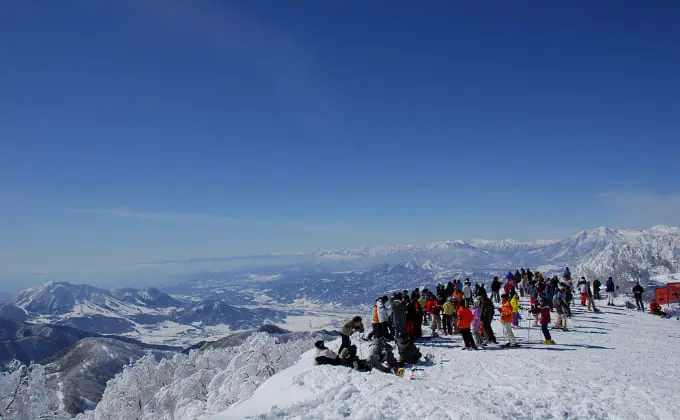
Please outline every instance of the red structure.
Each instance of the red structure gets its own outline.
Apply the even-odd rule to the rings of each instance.
[[[667,298],[669,303],[678,302],[680,302],[680,282],[674,282],[672,283],[668,283],[666,287],[667,291]]]
[[[669,303],[668,296],[668,288],[666,287],[657,287],[655,291],[655,298],[656,302],[660,305],[668,304]]]

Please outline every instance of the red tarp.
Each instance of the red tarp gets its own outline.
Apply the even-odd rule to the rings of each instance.
[[[668,298],[668,288],[666,287],[657,287],[655,291],[655,298],[656,302],[660,305],[663,305],[669,303]]]
[[[680,282],[675,282],[671,283],[668,283],[666,288],[667,290],[667,296],[668,302],[672,303],[673,302],[680,302]]]

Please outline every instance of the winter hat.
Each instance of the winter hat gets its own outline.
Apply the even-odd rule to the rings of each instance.
[[[321,349],[320,350],[325,348],[324,342],[323,340],[319,340],[315,342],[314,345],[317,349]]]

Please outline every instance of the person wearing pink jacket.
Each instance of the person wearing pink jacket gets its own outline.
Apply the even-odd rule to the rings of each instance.
[[[481,334],[479,329],[481,324],[481,311],[480,307],[481,305],[481,301],[478,297],[475,302],[472,310],[473,318],[471,325],[471,330],[475,343],[477,347],[482,347],[487,345]]]

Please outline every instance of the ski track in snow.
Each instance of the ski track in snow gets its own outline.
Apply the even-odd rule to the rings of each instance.
[[[481,351],[461,351],[461,336],[447,337],[417,343],[423,354],[433,353],[434,361],[421,363],[412,380],[378,372],[361,373],[344,367],[313,366],[313,351],[306,352],[299,362],[269,379],[250,398],[209,419],[215,420],[245,418],[272,419],[483,419],[679,419],[680,367],[677,363],[677,345],[672,337],[678,337],[680,325],[675,319],[662,319],[648,314],[604,305],[601,313],[589,313],[575,305],[569,331],[551,330],[555,346],[542,345],[540,328],[526,328],[531,320],[523,309],[521,329],[515,330],[515,335],[522,347],[518,349],[493,348]],[[493,326],[500,344],[505,342],[500,323],[495,319]],[[363,357],[367,356],[368,344],[353,337]],[[328,346],[335,350],[340,345],[337,341]]]

